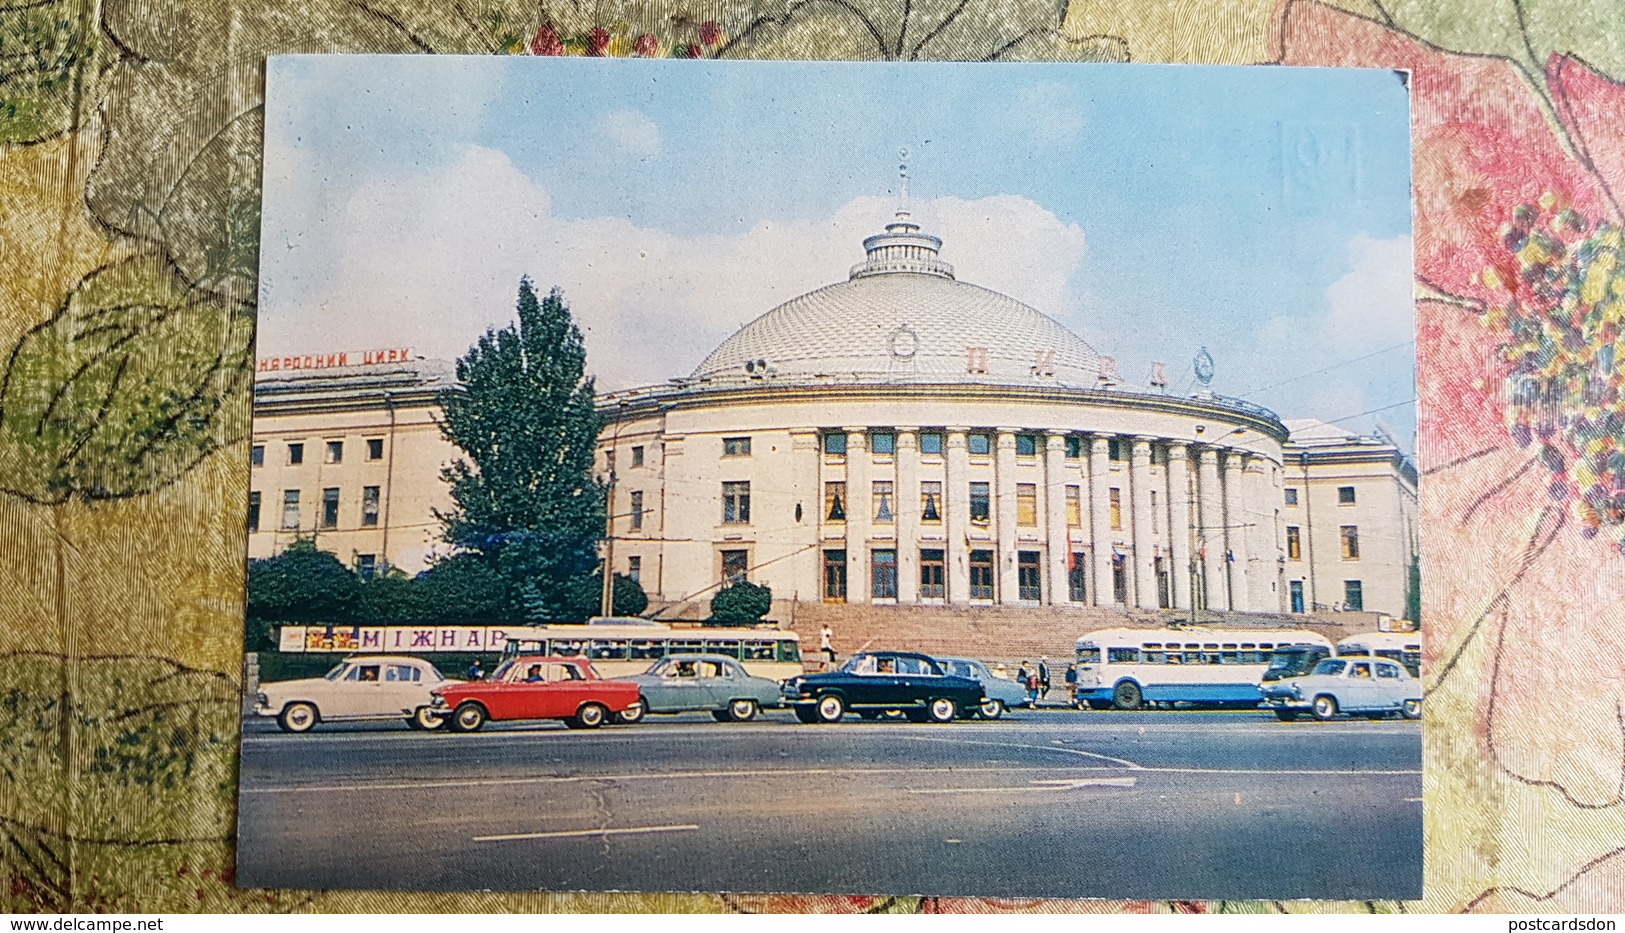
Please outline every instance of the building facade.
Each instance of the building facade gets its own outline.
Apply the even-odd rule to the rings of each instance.
[[[668,616],[700,616],[717,587],[740,577],[767,584],[782,599],[898,605],[1084,605],[1278,612],[1347,607],[1401,614],[1415,546],[1415,469],[1392,443],[1344,437],[1322,424],[1301,441],[1266,408],[1204,392],[1187,398],[1122,383],[1111,360],[1047,316],[1009,297],[959,281],[931,237],[900,211],[894,223],[864,241],[865,258],[840,282],[785,302],[732,335],[687,378],[604,396],[599,468],[612,485],[606,557],[617,572],[633,575]],[[249,554],[263,557],[300,532],[360,565],[418,570],[435,554],[433,509],[449,504],[438,471],[455,453],[434,427],[433,393],[449,383],[449,367],[419,361],[386,373],[325,368],[264,374],[256,387],[255,492],[261,511]],[[328,462],[334,443],[370,454],[383,439],[384,460]],[[296,443],[318,462],[287,463]]]

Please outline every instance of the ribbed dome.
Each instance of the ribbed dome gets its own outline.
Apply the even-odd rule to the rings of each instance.
[[[920,232],[902,210],[896,221],[864,243],[869,258],[852,269],[850,279],[791,299],[738,330],[693,372],[693,379],[767,379],[802,383],[819,379],[1017,385],[1051,384],[1094,388],[1099,372],[1099,356],[1087,343],[1044,314],[1003,294],[954,280],[952,267],[936,258],[941,240]],[[986,350],[985,367],[972,357],[972,347]]]

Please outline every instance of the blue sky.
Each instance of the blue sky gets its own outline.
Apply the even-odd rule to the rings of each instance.
[[[683,376],[736,327],[801,291],[841,279],[896,203],[898,148],[907,146],[916,218],[945,239],[944,255],[963,279],[1008,293],[1055,317],[1117,361],[1125,382],[1143,382],[1153,360],[1166,361],[1176,389],[1189,391],[1189,359],[1205,344],[1217,361],[1216,391],[1247,396],[1289,417],[1341,418],[1413,397],[1407,96],[1400,78],[1389,71],[1098,65],[886,65],[433,57],[299,56],[272,59],[268,89],[261,355],[365,347],[380,341],[451,358],[488,326],[507,322],[519,274],[563,287],[588,335],[589,363],[607,389]],[[1409,448],[1415,421],[1408,404],[1380,413]],[[1367,415],[1346,424],[1369,430]]]

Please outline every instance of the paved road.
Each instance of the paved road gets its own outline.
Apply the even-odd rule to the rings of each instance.
[[[286,736],[251,722],[242,747],[239,879],[251,886],[523,890],[704,890],[1190,899],[1415,898],[1420,896],[1422,833],[1420,724],[1411,722],[1278,723],[1266,713],[1014,713],[1001,722],[799,724],[780,712],[750,724],[718,724],[703,716],[652,717],[638,726],[574,732],[552,724],[493,729],[469,735],[415,733],[393,724],[325,727],[304,736]]]

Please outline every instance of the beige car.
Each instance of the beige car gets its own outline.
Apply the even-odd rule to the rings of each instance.
[[[384,656],[358,656],[344,659],[324,676],[261,684],[254,713],[264,717],[275,717],[283,732],[305,733],[321,722],[403,719],[413,729],[438,729],[445,720],[432,709],[432,690],[460,682],[445,679],[430,662],[414,657]]]

